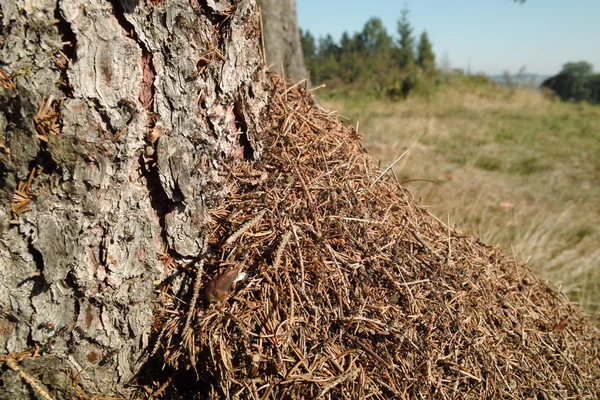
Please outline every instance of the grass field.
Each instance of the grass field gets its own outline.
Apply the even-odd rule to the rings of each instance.
[[[334,110],[354,124],[359,120],[359,131],[369,152],[386,167],[408,148],[409,152],[393,168],[400,181],[417,179],[432,180],[436,182],[414,181],[403,184],[441,220],[448,220],[478,236],[486,243],[499,245],[519,261],[535,268],[542,277],[561,287],[571,298],[589,312],[596,313],[600,310],[600,106],[561,103],[537,91],[508,89],[480,82],[476,84],[462,80],[446,86],[430,96],[416,96],[400,102],[373,100],[364,95],[320,90],[320,103],[325,107]]]

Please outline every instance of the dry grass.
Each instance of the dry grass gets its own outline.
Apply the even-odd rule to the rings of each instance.
[[[337,97],[321,101],[326,106],[348,116],[353,124],[359,119],[364,146],[385,166],[408,148],[410,153],[394,168],[401,180],[420,178],[433,180],[437,183],[417,182],[407,184],[413,193],[439,217],[457,224],[491,244],[498,243],[510,254],[514,252],[520,262],[526,262],[565,291],[571,299],[593,314],[600,309],[600,158],[600,107],[559,103],[538,92],[526,90],[510,90],[488,85],[459,85],[451,86],[429,98],[415,97],[403,102],[368,101],[363,97],[354,94],[344,99]]]
[[[360,138],[312,100],[303,88],[286,89],[285,83],[274,75],[270,95],[271,101],[260,137],[267,150],[258,162],[238,161],[225,171],[230,193],[218,209],[211,210],[213,222],[207,227],[206,250],[197,265],[177,266],[170,277],[156,286],[159,293],[153,333],[156,353],[147,370],[149,392],[169,398],[299,399],[303,398],[402,399],[425,398],[595,398],[600,388],[599,329],[562,296],[498,250],[437,220],[388,174],[384,178],[360,145]],[[203,288],[211,288],[232,270],[248,272],[249,278],[233,289],[225,300],[197,302],[199,279]],[[174,265],[159,254],[169,269]]]

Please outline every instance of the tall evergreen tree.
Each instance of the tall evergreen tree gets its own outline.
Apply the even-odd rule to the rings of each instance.
[[[343,32],[340,42],[340,52],[338,60],[339,70],[339,74],[338,78],[343,82],[347,83],[351,83],[355,81],[360,77],[362,69],[362,64],[360,56],[362,52],[362,45],[356,33],[351,36],[346,32]]]
[[[420,37],[418,45],[417,56],[417,64],[425,73],[429,73],[434,71],[435,65],[435,56],[432,49],[432,45],[425,30]]]
[[[318,64],[317,57],[317,47],[315,39],[313,35],[308,30],[304,31],[300,29],[301,42],[302,50],[304,57],[305,64],[308,71],[312,74],[314,74]]]
[[[319,37],[319,56],[322,58],[326,58],[330,56],[337,58],[339,58],[340,52],[340,48],[335,42],[331,34],[328,34],[324,37]]]
[[[315,57],[317,52],[316,42],[314,37],[309,30],[304,31],[300,28],[301,38],[301,42],[303,53],[306,60],[311,59]]]
[[[340,39],[340,50],[341,54],[353,52],[357,50],[357,44],[355,39],[356,35],[355,33],[354,38],[350,36],[348,32],[344,31]]]
[[[339,74],[339,61],[341,50],[339,46],[335,42],[332,36],[329,34],[324,37],[319,37],[319,42],[317,60],[318,65],[313,76],[315,79],[315,83],[324,81],[336,78]]]
[[[361,33],[359,34],[359,38],[366,51],[371,55],[387,51],[392,47],[392,39],[388,34],[380,18],[373,17],[366,22]]]
[[[415,60],[414,46],[415,42],[413,35],[413,29],[409,21],[409,10],[405,7],[401,12],[401,18],[398,20],[397,29],[399,35],[398,50],[398,58],[399,66],[403,69],[410,69],[414,66]]]

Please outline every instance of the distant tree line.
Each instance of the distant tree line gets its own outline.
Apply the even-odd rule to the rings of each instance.
[[[338,44],[329,34],[317,39],[308,31],[301,31],[302,46],[307,68],[310,72],[313,84],[327,83],[331,86],[338,84],[369,90],[388,95],[406,97],[412,90],[432,86],[438,77],[435,68],[435,55],[427,33],[423,31],[417,42],[413,34],[413,29],[409,21],[409,11],[403,9],[397,24],[397,38],[390,36],[379,18],[372,18],[366,22],[362,30],[351,35],[347,32],[343,33]]]
[[[594,73],[592,64],[582,61],[579,62],[570,62],[564,65],[562,71],[555,76],[549,78],[542,83],[542,87],[548,88],[555,92],[563,101],[586,101],[593,104],[600,104],[600,74]]]

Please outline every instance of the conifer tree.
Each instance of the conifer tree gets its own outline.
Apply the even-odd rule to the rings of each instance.
[[[401,16],[398,22],[397,29],[399,35],[398,50],[398,58],[399,66],[403,69],[411,69],[414,65],[415,61],[414,44],[413,29],[408,19],[409,13],[409,9],[405,8],[401,11]]]
[[[435,67],[435,56],[432,49],[432,45],[425,30],[420,37],[418,45],[417,56],[417,64],[425,73],[429,73],[433,71]]]
[[[309,30],[304,31],[300,29],[302,52],[303,52],[305,64],[308,71],[312,74],[314,74],[318,64],[317,59],[317,47],[315,39]]]
[[[380,18],[373,17],[366,22],[361,33],[357,36],[363,45],[365,51],[370,55],[372,55],[388,51],[392,46],[392,39],[388,34]]]

